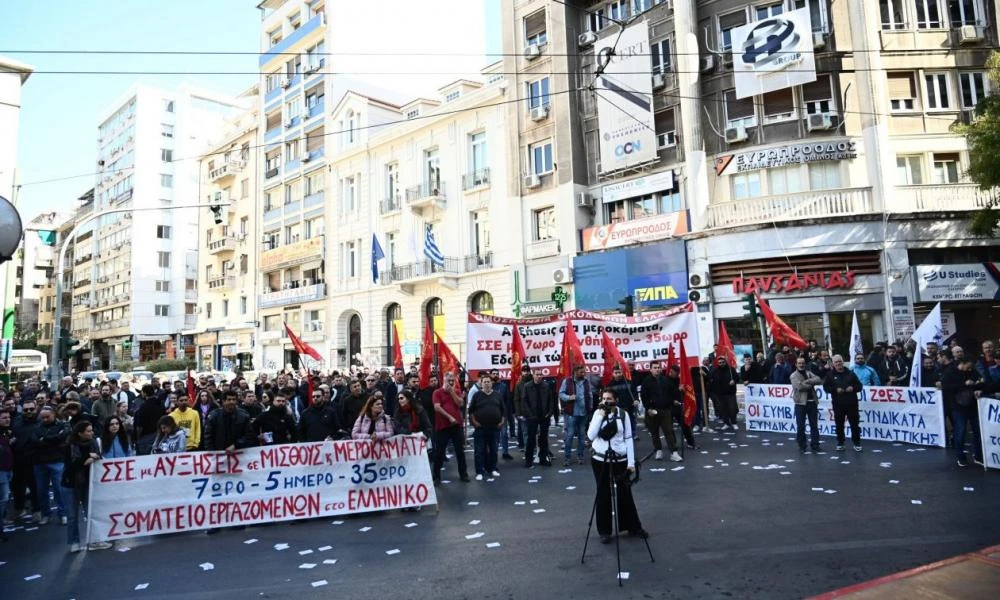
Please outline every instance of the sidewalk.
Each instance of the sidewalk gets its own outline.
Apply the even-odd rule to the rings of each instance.
[[[815,596],[814,600],[825,600],[837,598],[893,599],[900,598],[949,598],[964,599],[995,598],[1000,588],[1000,546],[993,546],[980,551],[955,557]]]

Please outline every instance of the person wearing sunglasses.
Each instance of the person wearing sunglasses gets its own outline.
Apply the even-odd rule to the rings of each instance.
[[[321,388],[315,388],[312,393],[311,403],[301,414],[299,424],[299,441],[314,442],[338,439],[345,437],[337,411],[329,401],[326,393]]]

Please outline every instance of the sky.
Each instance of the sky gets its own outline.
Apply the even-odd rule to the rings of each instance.
[[[31,64],[36,69],[23,88],[18,154],[20,190],[18,204],[25,222],[43,211],[71,211],[78,197],[94,184],[97,128],[100,117],[133,84],[139,81],[170,88],[185,80],[222,93],[238,94],[256,82],[260,19],[259,0],[53,0],[44,3],[22,0],[4,3],[0,10],[0,54]],[[350,17],[331,23],[336,41],[328,52],[352,52],[333,58],[336,70],[407,97],[436,96],[438,87],[461,77],[475,78],[481,68],[500,58],[485,54],[500,52],[499,0],[379,0],[361,3],[345,0],[326,0],[335,9],[342,5]],[[243,55],[206,55],[94,54],[93,50],[228,52],[247,52]],[[121,74],[57,74],[52,71],[113,71]],[[71,54],[28,53],[19,51],[75,51]],[[148,73],[164,71],[177,74],[157,75]],[[234,74],[194,75],[198,72]]]

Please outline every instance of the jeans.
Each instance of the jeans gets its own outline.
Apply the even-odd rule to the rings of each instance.
[[[474,461],[476,474],[487,475],[497,470],[497,442],[499,431],[497,428],[485,427],[478,427],[473,431],[474,447]]]
[[[502,447],[503,455],[509,455],[509,444],[510,436],[506,422],[499,430],[498,443],[498,448]]]
[[[834,412],[836,437],[838,445],[843,445],[845,441],[845,431],[844,426],[845,418],[850,423],[852,443],[856,446],[861,446],[861,434],[859,420],[859,406],[857,401],[839,402],[835,400],[832,402]]]
[[[6,471],[0,470],[0,524],[6,516],[7,508],[9,501],[11,488],[10,484],[12,477],[12,471]]]
[[[80,531],[79,533],[80,522],[79,515],[87,509],[83,504],[83,496],[77,494],[75,489],[66,487],[61,487],[63,497],[66,503],[67,521],[67,543],[70,544],[80,543]]]
[[[540,461],[543,462],[547,461],[549,453],[548,441],[549,419],[539,419],[530,417],[526,419],[526,434],[524,458],[527,465],[533,464],[537,444]]]
[[[517,417],[516,422],[516,433],[518,441],[518,444],[521,449],[525,449],[525,441],[526,419],[523,417]]]
[[[56,502],[58,515],[62,517],[66,515],[65,503],[63,498],[61,481],[64,467],[62,462],[34,464],[34,471],[36,482],[36,488],[38,492],[38,509],[44,517],[52,511],[49,505],[49,490],[51,489]]]
[[[951,409],[953,428],[953,445],[958,459],[964,462],[965,458],[965,441],[968,423],[972,432],[974,452],[975,458],[982,463],[983,457],[983,451],[977,409],[975,405],[967,409],[953,405]]]
[[[655,415],[651,415],[649,410],[646,411],[645,422],[652,439],[654,450],[662,450],[662,444],[660,438],[660,430],[662,429],[667,442],[668,449],[671,453],[677,450],[677,442],[673,426],[672,409],[651,409],[655,411]]]
[[[796,437],[799,448],[804,451],[806,448],[806,432],[805,428],[807,416],[811,434],[811,449],[818,450],[820,444],[818,426],[818,402],[808,402],[804,405],[795,404],[795,413],[797,432]]]
[[[458,469],[460,478],[468,478],[467,464],[464,449],[464,438],[462,425],[454,425],[435,432],[434,445],[435,452],[434,465],[432,472],[433,479],[439,482],[441,475],[441,469],[443,465],[447,445],[450,440],[455,448]]]
[[[580,459],[583,459],[585,450],[585,430],[587,423],[585,415],[565,415],[564,436],[564,457],[566,461],[570,460],[572,453],[572,444],[574,437],[577,438],[577,454]]]

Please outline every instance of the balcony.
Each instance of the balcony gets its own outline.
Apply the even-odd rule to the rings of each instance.
[[[410,280],[437,277],[445,277],[465,274],[493,268],[492,253],[488,252],[484,255],[470,255],[463,257],[444,257],[444,266],[437,266],[426,260],[413,263],[392,266],[380,275],[380,283],[385,284],[398,283],[402,284]]]
[[[210,241],[208,244],[208,250],[211,255],[234,251],[236,243],[234,235],[231,234],[219,239]]]
[[[282,209],[280,206],[276,207],[270,206],[264,206],[264,215],[263,217],[265,222],[277,219],[281,217],[282,213]]]
[[[82,264],[92,260],[93,256],[91,252],[89,252],[77,258],[76,257],[73,263],[75,267],[76,266],[82,265]]]
[[[380,203],[380,214],[385,215],[398,212],[401,207],[401,199],[398,194],[395,196],[383,199]]]
[[[267,308],[312,301],[321,300],[326,297],[326,287],[325,283],[313,283],[310,285],[300,285],[304,282],[291,282],[287,284],[289,288],[276,291],[261,294],[258,305],[259,308]]]
[[[305,240],[265,251],[260,254],[258,266],[262,273],[306,263],[315,260],[323,260],[323,236],[316,236]]]
[[[232,289],[236,287],[236,276],[225,274],[220,275],[215,275],[207,278],[208,286],[210,290],[215,290]]]
[[[732,227],[780,221],[815,219],[832,217],[849,216],[875,212],[870,188],[850,188],[761,197],[714,204],[708,207],[707,229]]]
[[[185,289],[185,294],[184,296],[186,301],[197,301],[198,295],[197,290],[193,289]]]
[[[267,144],[280,141],[281,136],[283,129],[280,125],[266,131],[265,130],[264,139],[265,143]]]
[[[324,112],[324,108],[325,104],[323,99],[320,99],[312,105],[308,107],[307,112],[307,119],[311,119],[315,117],[320,116]]]
[[[234,175],[242,171],[245,165],[243,161],[235,161],[229,161],[209,171],[209,178],[210,182],[217,182]]]
[[[1000,189],[982,190],[977,184],[947,184],[935,185],[897,186],[888,207],[891,212],[957,211],[971,211],[987,207],[992,205],[1000,200]]]
[[[184,317],[184,329],[192,329],[196,327],[197,323],[197,316],[192,314],[186,314]]]
[[[265,180],[269,180],[273,178],[278,176],[280,172],[280,167],[273,167],[266,170],[264,176]]]
[[[274,60],[279,58],[307,36],[325,24],[324,13],[319,13],[304,23],[289,35],[262,54],[259,59],[259,66],[262,67]]]
[[[436,209],[444,209],[446,202],[446,189],[443,181],[434,181],[411,187],[406,189],[406,205],[416,212],[422,212],[425,208]]]
[[[467,173],[463,176],[463,190],[470,190],[482,187],[488,186],[490,182],[490,172],[489,168],[485,168]]]
[[[304,197],[303,202],[303,209],[307,209],[316,206],[321,206],[324,204],[325,194],[323,190],[321,190]]]

